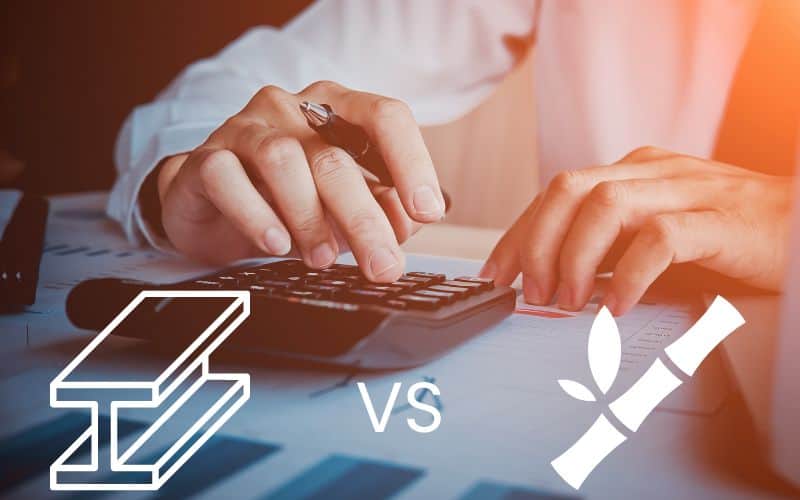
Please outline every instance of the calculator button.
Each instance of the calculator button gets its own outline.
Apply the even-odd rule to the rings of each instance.
[[[345,280],[354,284],[362,284],[369,283],[369,280],[367,280],[359,274],[342,274],[337,277],[337,279]]]
[[[256,281],[259,277],[254,273],[247,272],[243,273],[238,273],[235,275],[239,281],[239,288],[245,288]]]
[[[410,308],[417,308],[430,310],[437,308],[444,303],[441,299],[416,295],[407,294],[400,297],[397,299],[405,301]]]
[[[324,279],[318,281],[317,284],[326,286],[330,286],[344,288],[348,287],[352,284],[350,282],[339,279]]]
[[[408,291],[412,290],[420,286],[420,284],[416,282],[408,281],[396,281],[389,284],[392,286],[400,287],[402,289]]]
[[[465,276],[454,278],[454,281],[458,281],[468,283],[475,283],[481,285],[480,290],[489,290],[494,287],[494,283],[492,279]]]
[[[471,289],[462,287],[455,286],[439,285],[435,285],[426,289],[439,292],[445,292],[453,294],[460,298],[468,296],[472,291]]]
[[[261,279],[263,280],[258,280],[256,284],[262,285],[267,287],[278,288],[291,288],[295,284],[287,280],[271,279]]]
[[[277,295],[285,297],[293,298],[297,298],[318,299],[323,297],[320,293],[308,290],[293,290],[280,290],[275,292]]]
[[[238,288],[239,284],[239,280],[235,277],[226,275],[224,276],[220,276],[215,280],[222,284],[224,288],[231,289]]]
[[[335,268],[339,276],[345,276],[350,277],[361,278],[362,277],[359,269],[355,266],[342,265],[338,265]]]
[[[418,290],[414,292],[414,295],[437,298],[443,301],[448,303],[456,299],[456,294],[447,292],[437,291],[426,289],[422,290]]]
[[[249,289],[252,294],[260,296],[267,296],[271,295],[275,288],[268,287],[261,285],[249,285]]]
[[[404,276],[426,278],[430,280],[441,281],[445,280],[446,276],[444,274],[424,272],[409,272]]]
[[[471,282],[475,283],[488,284],[493,284],[493,280],[489,278],[484,278],[469,276],[462,276],[453,279],[459,281]]]
[[[251,271],[255,272],[258,278],[270,278],[279,276],[279,273],[274,269],[269,267],[263,266],[264,267],[255,268]]]
[[[318,293],[322,297],[329,298],[344,291],[341,287],[321,285],[315,284],[309,284],[304,287],[304,290],[307,290]]]
[[[283,262],[271,264],[265,267],[270,270],[273,271],[275,276],[283,277],[301,274],[307,269],[298,261],[281,261]],[[289,264],[284,264],[285,262]]]
[[[398,281],[403,282],[410,282],[420,284],[428,284],[436,281],[432,278],[418,276],[414,276],[407,274],[401,277]]]
[[[380,291],[385,292],[391,294],[398,293],[404,291],[404,288],[399,286],[385,285],[380,285],[370,284],[363,287],[364,289]]]
[[[389,295],[385,292],[375,290],[359,289],[350,289],[347,291],[348,299],[359,300],[371,302],[379,301],[387,297]]]
[[[408,304],[406,301],[395,299],[389,299],[391,300],[387,300],[385,304],[390,307],[403,310],[408,308]]]
[[[210,289],[220,289],[225,288],[223,284],[217,281],[209,280],[196,280],[190,283],[191,288]]]
[[[479,283],[463,281],[448,280],[441,283],[440,286],[458,287],[469,290],[477,291],[483,288],[485,285]]]
[[[334,279],[330,279],[320,280],[314,283],[317,284],[327,286],[332,286],[346,290],[350,288],[361,288],[360,284],[356,283],[356,282],[341,278]]]

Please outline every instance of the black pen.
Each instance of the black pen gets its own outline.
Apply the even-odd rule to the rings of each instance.
[[[327,104],[318,104],[305,101],[299,106],[309,126],[319,134],[327,143],[345,150],[358,164],[376,176],[381,184],[393,188],[394,183],[387,167],[376,147],[372,145],[366,132],[360,127],[347,121],[335,114],[331,106]],[[442,190],[446,212],[450,206],[450,197]]]

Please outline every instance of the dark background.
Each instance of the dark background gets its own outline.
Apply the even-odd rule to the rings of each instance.
[[[0,147],[27,165],[23,173],[5,184],[44,193],[110,188],[114,178],[112,151],[117,132],[125,118],[135,105],[148,102],[186,66],[197,59],[214,54],[250,27],[258,25],[280,26],[310,4],[311,0],[37,0],[2,0],[0,4],[0,141]]]

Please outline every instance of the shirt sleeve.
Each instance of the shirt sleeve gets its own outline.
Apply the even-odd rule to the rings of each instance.
[[[505,0],[499,3],[482,0],[413,0],[375,2],[371,0],[319,0],[281,29],[262,27],[251,29],[212,58],[198,61],[183,71],[153,102],[135,108],[125,122],[118,137],[115,152],[117,175],[106,211],[121,224],[128,239],[140,243],[144,240],[164,250],[170,246],[147,227],[137,203],[139,190],[147,175],[163,158],[192,150],[202,143],[225,119],[239,111],[262,85],[276,85],[295,93],[316,80],[333,80],[349,87],[398,98],[408,103],[420,124],[429,125],[450,121],[469,111],[485,98],[514,64],[515,55],[508,45],[509,39],[529,37],[534,25],[535,0]]]

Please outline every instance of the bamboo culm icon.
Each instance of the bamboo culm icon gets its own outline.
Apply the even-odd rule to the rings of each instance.
[[[608,405],[608,409],[624,428],[620,430],[617,425],[601,414],[584,434],[573,445],[551,462],[552,467],[568,484],[577,490],[600,462],[627,439],[626,435],[635,432],[656,406],[682,383],[681,376],[690,378],[707,355],[729,335],[744,323],[744,319],[731,303],[718,295],[701,318],[680,337],[667,347],[638,380],[620,396]],[[621,341],[616,322],[607,308],[603,307],[596,316],[591,328],[588,341],[588,357],[590,370],[600,392],[606,394],[611,387],[618,373],[621,359]],[[561,379],[558,384],[571,396],[582,401],[597,401],[590,389],[575,381]]]

